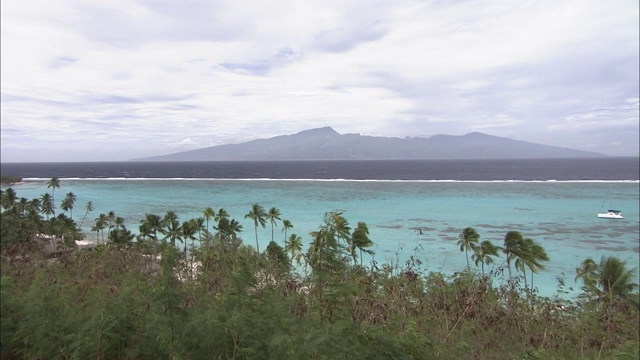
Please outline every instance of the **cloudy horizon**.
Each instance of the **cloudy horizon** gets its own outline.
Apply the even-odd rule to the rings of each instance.
[[[121,161],[300,132],[329,125],[338,132],[390,137],[456,135],[478,132],[524,141],[620,156],[639,156],[640,7],[637,1],[613,0],[608,2],[585,0],[504,2],[499,0],[457,1],[442,0],[358,1],[185,1],[117,0],[111,1],[25,0],[1,2],[1,162],[63,161]]]

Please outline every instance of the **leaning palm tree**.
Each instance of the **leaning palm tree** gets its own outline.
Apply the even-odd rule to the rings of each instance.
[[[325,224],[327,225],[327,229],[332,232],[336,239],[340,239],[348,243],[351,238],[351,229],[346,218],[344,217],[342,212],[329,212],[325,214]]]
[[[266,225],[266,218],[268,215],[262,206],[256,203],[255,202],[252,206],[250,211],[243,217],[252,219],[254,223],[255,234],[256,244],[256,249],[258,253],[260,253],[259,249],[258,236],[257,232],[258,224],[264,228]]]
[[[362,267],[363,259],[363,252],[372,255],[375,253],[372,250],[366,249],[373,246],[373,241],[370,240],[369,236],[369,231],[366,223],[362,222],[358,222],[358,223],[352,234],[351,239],[351,243],[349,249],[355,264],[357,264],[357,258],[356,260],[355,250],[358,249],[360,253],[360,264]]]
[[[526,238],[522,240],[520,247],[520,252],[514,264],[517,269],[523,272],[525,288],[528,288],[526,273],[526,266],[531,270],[531,289],[533,292],[533,274],[545,269],[545,266],[540,262],[545,261],[549,261],[549,258],[544,249],[534,239]]]
[[[541,264],[542,261],[546,262],[550,261],[550,259],[544,248],[535,241],[531,240],[532,241],[531,245],[529,249],[530,258],[534,260],[526,263],[531,271],[531,286],[532,292],[534,287],[533,284],[533,274],[538,272],[540,270],[545,270],[545,266]]]
[[[636,268],[631,269],[627,269],[626,262],[621,260],[616,257],[603,257],[600,262],[598,274],[598,282],[604,294],[610,298],[619,298],[623,299],[628,297],[638,286],[637,284],[632,282],[635,275],[637,273]]]
[[[81,228],[89,212],[91,212],[94,210],[94,206],[92,201],[88,201],[86,205],[85,206],[85,214],[79,226],[79,228]]]
[[[469,260],[468,251],[471,250],[475,252],[477,245],[475,245],[479,242],[480,236],[473,227],[466,227],[459,236],[459,240],[457,244],[460,248],[461,253],[464,250],[466,258],[467,266],[468,271],[470,268]]]
[[[271,225],[271,231],[272,237],[271,241],[273,241],[274,237],[274,226],[278,220],[281,220],[280,216],[281,214],[278,208],[273,207],[271,208],[270,208],[267,214],[267,218],[268,218]]]
[[[592,294],[606,300],[619,299],[630,299],[637,304],[637,291],[635,300],[631,298],[634,289],[638,288],[638,284],[633,282],[633,278],[637,272],[637,268],[627,269],[627,263],[615,257],[602,257],[599,263],[590,258],[586,259],[581,263],[581,267],[575,269],[577,274],[575,280],[582,279],[584,284],[582,289],[588,294]]]
[[[351,233],[347,220],[343,217],[341,212],[326,212],[324,218],[324,223],[319,230],[310,233],[312,241],[306,255],[307,264],[312,270],[313,274],[323,277],[327,271],[331,272],[341,270],[344,266],[343,257],[346,247],[339,242],[342,240],[349,246],[351,241]]]
[[[494,263],[493,257],[499,255],[499,251],[503,249],[498,246],[493,245],[489,240],[485,240],[480,243],[480,245],[475,247],[474,252],[472,259],[476,266],[481,265],[481,271],[483,278],[485,275],[484,266],[485,264],[489,265]]]
[[[511,263],[517,259],[522,255],[522,247],[524,239],[521,233],[517,231],[510,231],[505,235],[504,242],[504,247],[501,249],[506,256],[507,267],[508,266],[509,279],[512,279]]]
[[[582,290],[587,293],[597,294],[599,291],[598,284],[599,280],[598,277],[599,265],[591,258],[587,258],[582,262],[580,267],[576,268],[576,275],[575,279],[576,283],[581,278],[584,284]]]

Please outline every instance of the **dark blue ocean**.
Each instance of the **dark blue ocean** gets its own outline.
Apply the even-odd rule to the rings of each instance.
[[[639,180],[639,158],[595,158],[593,159],[538,159],[516,160],[428,160],[326,161],[210,162],[97,162],[75,163],[1,163],[2,174],[30,178],[176,178],[241,179],[339,179],[366,180],[448,180],[471,181],[514,180],[526,181],[531,180]]]
[[[72,192],[78,197],[72,215],[76,221],[85,215],[84,208],[88,201],[93,202],[95,210],[89,213],[83,226],[89,239],[96,235],[88,231],[100,213],[114,212],[125,219],[128,228],[135,233],[146,213],[153,213],[162,216],[169,210],[175,211],[182,221],[201,216],[205,208],[224,209],[243,226],[242,236],[246,244],[255,244],[253,223],[244,217],[255,202],[267,209],[275,206],[294,227],[289,233],[301,236],[306,246],[312,241],[309,233],[318,229],[327,211],[342,211],[352,227],[363,220],[369,227],[376,254],[364,260],[402,267],[411,255],[421,260],[423,270],[450,273],[465,270],[466,260],[456,243],[464,227],[474,227],[484,239],[501,246],[507,231],[516,230],[535,240],[545,248],[551,260],[535,279],[541,295],[558,296],[557,279],[564,278],[571,294],[575,294],[581,285],[574,282],[576,268],[586,257],[616,256],[628,262],[631,267],[639,266],[640,213],[639,158],[601,158],[596,159],[522,160],[331,161],[293,162],[198,162],[2,163],[1,174],[21,177],[27,181],[12,186],[19,197],[33,198],[52,191],[45,184],[52,177],[61,178],[61,188],[54,190],[57,206],[66,193]],[[599,219],[596,213],[609,208],[621,210],[625,217],[621,220]],[[260,248],[264,249],[272,236],[271,227],[258,228]],[[276,226],[273,240],[284,243],[284,233]],[[493,267],[505,266],[502,257]]]

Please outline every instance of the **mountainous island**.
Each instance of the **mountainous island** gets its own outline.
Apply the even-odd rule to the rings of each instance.
[[[475,132],[460,136],[444,135],[436,135],[428,138],[422,137],[408,137],[404,138],[364,136],[359,134],[340,134],[330,127],[323,127],[303,131],[290,135],[283,135],[265,139],[260,139],[242,143],[222,145],[158,156],[135,159],[131,161],[217,161],[304,160],[405,160],[432,159],[489,159],[566,158],[604,157],[604,154],[560,147],[543,145],[484,134]]]

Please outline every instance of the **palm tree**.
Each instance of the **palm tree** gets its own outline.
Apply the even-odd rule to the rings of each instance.
[[[252,206],[250,211],[243,217],[253,219],[254,224],[256,243],[256,249],[258,253],[260,253],[259,248],[257,229],[259,224],[264,228],[266,225],[266,217],[269,215],[265,211],[263,207],[256,203],[255,202]]]
[[[77,197],[76,196],[73,192],[70,192],[66,194],[65,198],[62,202],[61,207],[65,212],[70,210],[70,218],[73,219],[72,211]]]
[[[516,268],[520,269],[523,272],[525,281],[525,287],[527,287],[527,282],[524,265],[531,270],[531,289],[533,292],[533,274],[545,269],[545,266],[540,262],[545,261],[549,261],[549,257],[543,247],[534,240],[529,238],[524,238],[522,245],[522,253],[519,259],[516,260]]]
[[[237,234],[243,231],[243,227],[242,226],[237,220],[233,219],[231,219],[228,226],[227,231],[229,235],[234,240],[237,236]]]
[[[148,238],[154,240],[158,239],[157,235],[158,231],[162,231],[163,222],[162,218],[156,214],[152,214],[146,213],[144,219],[140,221],[140,225],[139,230],[141,234],[143,239]]]
[[[302,252],[303,248],[302,238],[292,233],[288,240],[285,241],[285,251],[289,253],[293,262],[294,258],[299,266],[304,256]]]
[[[9,188],[4,191],[2,191],[1,200],[1,206],[6,210],[12,209],[17,199],[17,195],[15,191],[11,188]]]
[[[161,226],[164,227],[168,226],[168,224],[169,224],[175,220],[178,220],[178,215],[173,211],[167,211],[161,222]]]
[[[227,218],[231,217],[230,216],[228,212],[224,208],[220,208],[218,212],[215,216],[214,220],[216,221],[220,221],[220,219]]]
[[[114,211],[109,211],[108,215],[107,213],[108,229],[108,234],[107,236],[108,238],[115,223],[117,217]]]
[[[47,184],[47,188],[51,188],[51,197],[53,202],[55,203],[54,192],[54,191],[56,188],[60,188],[60,182],[59,178],[55,177],[53,177],[45,184]]]
[[[203,215],[206,222],[206,230],[209,231],[209,220],[215,218],[216,214],[213,208],[209,207],[208,207],[203,211]]]
[[[139,233],[137,236],[138,241],[141,242],[147,239],[149,239],[153,237],[153,233],[151,230],[150,226],[143,220],[141,220],[141,224],[139,227]]]
[[[168,211],[165,215],[160,221],[158,230],[161,234],[166,235],[167,231],[167,229],[171,224],[173,222],[178,220],[178,215],[173,211]]]
[[[29,201],[29,209],[30,209],[38,213],[40,213],[42,204],[41,199],[35,198]]]
[[[371,255],[375,253],[371,250],[365,248],[373,246],[373,242],[369,239],[369,231],[366,223],[362,222],[358,222],[357,226],[354,230],[351,237],[351,242],[349,250],[353,258],[355,264],[357,264],[357,261],[355,253],[355,249],[359,249],[360,253],[360,264],[362,267],[363,258],[362,253],[364,252]]]
[[[104,228],[107,227],[108,220],[108,216],[102,213],[95,219],[96,223],[96,227],[101,234],[102,235],[101,237],[104,243]]]
[[[112,231],[109,236],[110,243],[111,242],[117,244],[130,244],[131,242],[135,237],[135,235],[129,230],[125,227],[120,227],[122,228],[117,228]]]
[[[272,240],[270,241],[273,241],[274,237],[274,226],[278,220],[281,220],[280,216],[281,216],[280,210],[274,207],[273,207],[271,207],[267,214],[267,218],[268,218],[271,225]]]
[[[504,246],[502,250],[506,256],[506,260],[508,268],[509,275],[509,279],[512,279],[511,262],[518,258],[522,255],[522,246],[524,239],[521,233],[517,231],[510,231],[505,235],[504,242]]]
[[[283,228],[282,230],[284,233],[284,241],[286,245],[287,239],[287,231],[291,229],[293,229],[293,225],[291,221],[286,219],[285,219],[283,220],[282,221]]]
[[[80,224],[79,228],[81,228],[83,223],[85,220],[89,212],[91,212],[94,210],[94,206],[92,201],[88,201],[86,205],[85,206],[85,214]]]
[[[54,235],[53,244],[54,252],[57,253],[57,239],[60,238],[62,239],[63,248],[67,249],[67,246],[73,244],[73,240],[75,240],[76,233],[76,229],[75,224],[70,218],[63,214],[59,214],[58,216],[51,219],[52,233]]]
[[[91,227],[90,231],[94,232],[95,230],[96,234],[96,243],[100,244],[99,243],[99,239],[100,240],[99,236],[100,230],[99,222],[97,220],[96,223]]]
[[[216,225],[213,226],[213,229],[217,231],[214,237],[214,242],[216,237],[221,243],[222,243],[225,238],[227,237],[230,232],[229,230],[230,222],[228,218],[221,218]]]
[[[484,266],[485,264],[489,265],[494,263],[493,256],[498,256],[499,252],[502,248],[498,246],[493,245],[490,241],[486,240],[480,243],[480,246],[476,246],[474,249],[474,253],[472,257],[476,266],[481,265],[482,276],[484,277]]]
[[[41,199],[41,212],[45,214],[48,222],[50,216],[51,215],[55,213],[52,198],[48,193],[46,193],[41,196],[40,201]]]
[[[192,218],[191,220],[183,222],[182,227],[181,225],[182,231],[182,237],[184,245],[184,254],[186,259],[187,253],[187,241],[190,240],[192,241],[192,248],[194,245],[194,240],[196,239],[195,235],[198,231],[197,224]]]
[[[341,212],[326,212],[324,218],[324,225],[318,230],[310,233],[313,239],[306,256],[308,264],[314,273],[320,275],[328,271],[335,271],[342,268],[343,263],[341,255],[346,248],[339,243],[340,239],[344,240],[348,245],[351,240],[350,228],[346,219],[343,217]]]
[[[29,200],[24,197],[22,197],[14,204],[14,208],[16,213],[21,215],[25,215],[29,204]]]
[[[459,236],[459,240],[458,240],[457,244],[460,248],[461,253],[463,250],[465,253],[467,265],[467,269],[470,270],[468,251],[471,250],[475,252],[477,245],[475,245],[479,242],[480,236],[473,227],[466,227]]]
[[[229,218],[221,218],[218,223],[217,227],[214,228],[217,230],[217,235],[220,240],[232,239],[236,237],[238,232],[242,232],[242,225],[234,219],[229,220]]]
[[[198,238],[199,242],[202,242],[202,231],[205,230],[209,231],[205,227],[205,218],[201,217],[197,217],[199,218],[192,219],[195,228],[198,234]],[[192,246],[194,245],[192,242]]]
[[[341,212],[329,212],[325,214],[325,223],[327,227],[334,235],[337,239],[341,239],[347,243],[351,240],[351,229],[349,226],[348,222]]]
[[[124,223],[125,221],[126,220],[122,217],[118,216],[115,218],[114,225],[115,225],[114,230],[118,230],[118,229],[122,230],[126,228]]]
[[[580,272],[576,278],[582,277],[586,286],[598,285],[600,289],[595,289],[597,294],[609,300],[616,299],[629,299],[634,290],[638,287],[638,284],[634,283],[633,279],[637,272],[635,268],[631,269],[627,269],[627,262],[621,260],[614,256],[607,257],[603,256],[600,261],[600,264],[596,265],[594,261],[590,259],[584,260],[582,268],[586,270],[581,275]]]
[[[163,232],[165,235],[162,240],[166,242],[167,240],[171,241],[172,246],[175,247],[177,241],[183,242],[182,235],[183,237],[183,231],[182,227],[177,219],[173,219],[166,223],[165,224],[165,228]]]
[[[634,296],[633,290],[638,288],[638,284],[634,283],[633,279],[637,273],[637,268],[627,269],[627,262],[621,260],[614,256],[607,257],[603,256],[598,265],[593,259],[589,258],[583,261],[580,267],[576,269],[576,281],[581,277],[584,283],[583,290],[590,294],[594,294],[605,300],[609,300],[618,299],[631,301],[637,305],[637,291]]]
[[[598,277],[599,265],[591,258],[587,258],[582,262],[580,267],[576,268],[576,276],[575,281],[577,282],[581,278],[584,284],[583,291],[590,293],[599,293],[598,284],[599,280]]]
[[[624,298],[631,294],[634,289],[638,287],[638,284],[632,282],[634,275],[637,274],[636,268],[630,269],[626,269],[626,261],[621,260],[616,257],[603,257],[600,262],[599,283],[605,293],[612,297]]]

